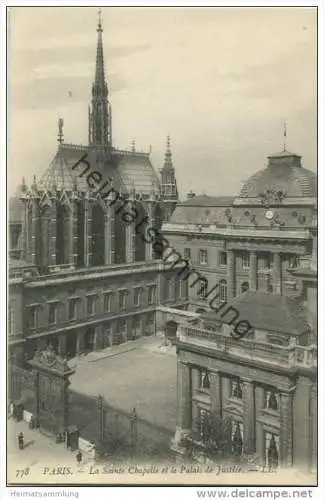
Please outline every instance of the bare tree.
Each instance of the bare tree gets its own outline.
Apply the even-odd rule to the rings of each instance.
[[[218,458],[231,455],[232,451],[231,429],[232,421],[228,418],[222,420],[211,416],[208,412],[200,414],[202,415],[193,422],[193,431],[184,442],[187,452],[188,459],[191,459],[196,451],[202,452],[205,457]]]

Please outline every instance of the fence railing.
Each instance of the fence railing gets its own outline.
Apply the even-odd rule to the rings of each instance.
[[[282,346],[245,339],[236,340],[230,336],[194,326],[180,325],[178,332],[178,337],[180,341],[197,343],[199,341],[207,344],[211,348],[240,357],[240,358],[259,359],[269,363],[283,365],[289,367],[295,367],[299,366],[308,367],[317,367],[317,349],[315,345],[307,346],[302,346],[293,344],[288,346]]]

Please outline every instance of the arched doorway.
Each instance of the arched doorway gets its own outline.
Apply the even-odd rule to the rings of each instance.
[[[94,338],[95,332],[93,327],[88,327],[85,333],[85,340],[84,338],[85,346],[85,352],[90,352],[94,350]]]
[[[247,291],[248,289],[249,291],[249,283],[247,282],[243,282],[241,286],[241,293],[243,293]]]
[[[68,359],[70,359],[76,357],[77,353],[77,332],[69,332],[71,333],[67,334],[66,347],[66,354]]]

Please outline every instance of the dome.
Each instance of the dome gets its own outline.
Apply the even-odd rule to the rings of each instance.
[[[258,197],[267,190],[271,190],[284,193],[285,197],[293,198],[298,197],[317,197],[317,177],[315,173],[301,166],[301,157],[295,154],[285,151],[268,157],[269,162],[267,168],[260,171],[255,174],[248,179],[243,186],[240,193],[240,198],[253,198]]]

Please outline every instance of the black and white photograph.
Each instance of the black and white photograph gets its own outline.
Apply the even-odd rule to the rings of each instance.
[[[284,5],[134,6],[39,4],[7,6],[7,140],[7,206],[7,230],[7,266],[2,259],[5,290],[2,347],[6,356],[3,367],[3,416],[6,434],[7,486],[67,486],[95,486],[126,485],[236,487],[237,498],[241,487],[296,487],[294,497],[312,498],[312,488],[318,485],[318,332],[322,331],[318,322],[318,218],[322,220],[318,205],[318,6],[307,4]]]

